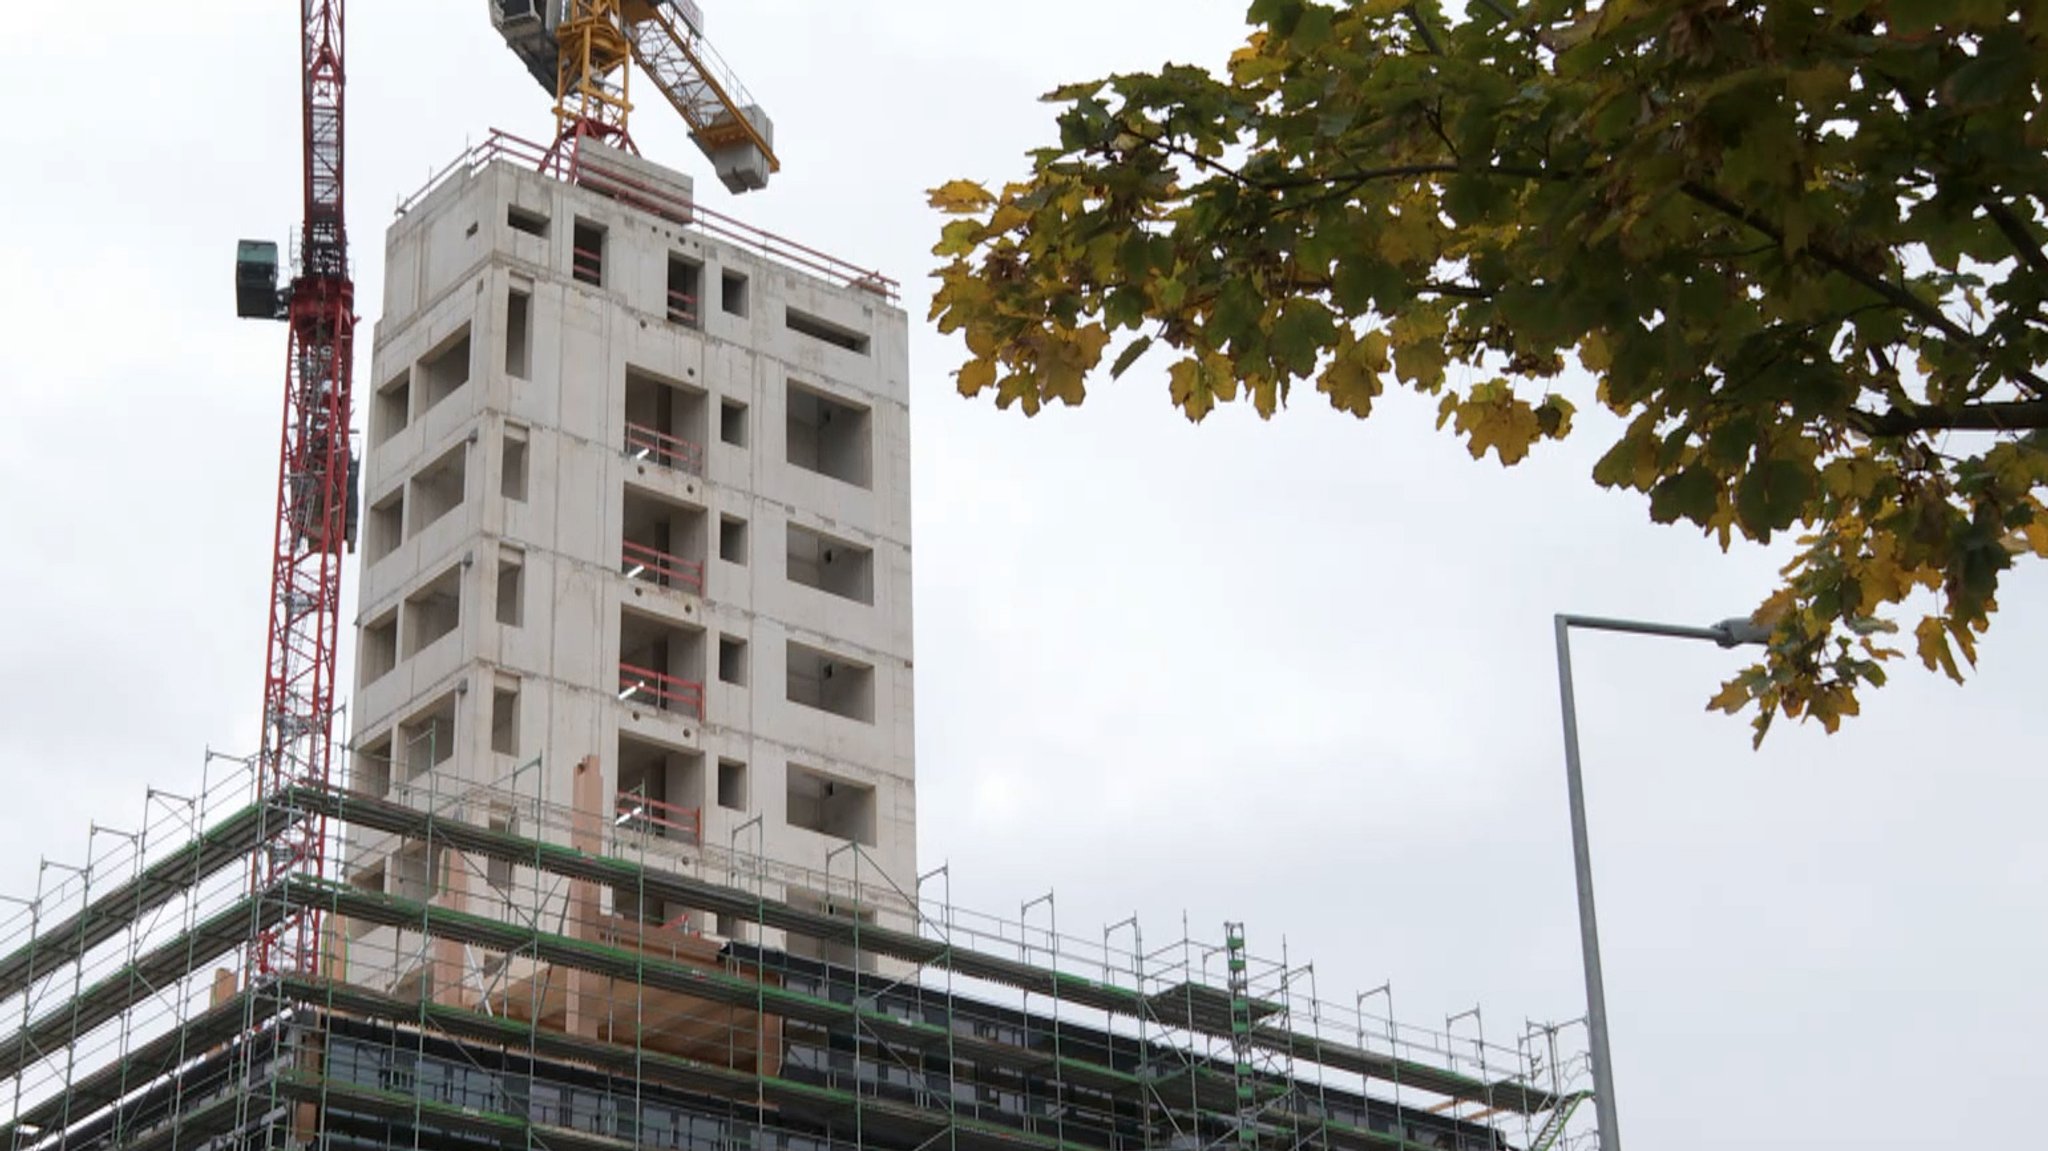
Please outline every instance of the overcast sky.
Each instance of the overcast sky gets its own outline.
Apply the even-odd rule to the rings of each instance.
[[[705,1],[710,36],[773,115],[785,169],[767,193],[728,198],[663,108],[650,99],[635,132],[646,154],[696,173],[708,204],[899,277],[912,326],[921,864],[951,863],[956,900],[1001,913],[1052,889],[1062,930],[1085,937],[1137,910],[1149,945],[1245,919],[1254,950],[1312,960],[1329,999],[1391,979],[1401,1015],[1425,1025],[1482,1003],[1490,1038],[1582,1014],[1550,623],[1558,610],[1704,622],[1748,610],[1770,587],[1777,556],[1719,550],[1587,480],[1604,424],[1512,471],[1470,462],[1419,402],[1389,402],[1368,427],[1302,400],[1270,425],[1231,410],[1194,429],[1169,407],[1157,365],[1034,422],[956,397],[948,375],[961,353],[924,323],[936,227],[922,190],[954,175],[1001,180],[1054,131],[1036,95],[1060,82],[1170,60],[1218,65],[1241,36],[1244,0]],[[284,239],[299,213],[295,5],[274,0],[204,0],[88,19],[69,5],[21,5],[0,42],[0,153],[0,584],[0,891],[32,891],[38,856],[81,857],[88,821],[132,825],[146,785],[190,789],[205,747],[251,749],[259,701],[284,330],[234,319],[230,272],[236,238]],[[2048,844],[2040,831],[2048,780],[2036,739],[2048,648],[2048,580],[2037,566],[2010,582],[1977,679],[1961,689],[1909,667],[1838,737],[1787,725],[1755,754],[1744,724],[1701,709],[1735,658],[1710,646],[1612,636],[1580,640],[1579,686],[1623,1124],[1634,1145],[1667,1149],[2019,1145],[2039,1135],[2031,1103],[2048,1096]],[[350,41],[349,186],[362,314],[379,311],[382,235],[395,201],[491,127],[542,135],[549,103],[491,32],[481,0],[354,0]]]

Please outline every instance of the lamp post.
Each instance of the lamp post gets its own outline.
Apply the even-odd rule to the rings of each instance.
[[[1565,614],[1554,617],[1572,837],[1600,1151],[1620,1151],[1603,980],[1600,955],[1568,634],[1572,628],[1710,641],[1724,648],[1766,644],[1771,631],[1744,618],[1727,619],[1708,628]]]

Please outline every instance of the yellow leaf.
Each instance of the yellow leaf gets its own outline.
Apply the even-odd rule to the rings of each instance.
[[[1775,630],[1796,609],[1797,601],[1795,593],[1790,588],[1781,588],[1765,600],[1751,616],[1752,623]]]
[[[1975,667],[1977,660],[1975,636],[1969,627],[1960,620],[1950,619],[1947,625],[1955,646],[1960,650],[1970,666]],[[1987,605],[1987,611],[1994,605]]]
[[[1737,714],[1752,698],[1749,690],[1744,681],[1738,678],[1723,685],[1722,691],[1712,698],[1707,705],[1708,711],[1718,711],[1731,715]]]
[[[1000,233],[1015,230],[1030,220],[1030,214],[1014,204],[1004,202],[990,217],[987,228],[990,233]]]
[[[1330,361],[1318,377],[1317,390],[1328,396],[1333,407],[1362,418],[1371,414],[1373,402],[1383,391],[1382,377],[1389,369],[1386,337],[1375,329],[1360,339],[1344,333]]]
[[[1939,617],[1924,617],[1915,631],[1919,656],[1928,670],[1942,670],[1957,683],[1963,683],[1963,678],[1956,664],[1950,648],[1947,630]]]
[[[954,179],[928,192],[928,202],[931,207],[953,214],[965,214],[979,211],[994,203],[994,197],[978,183],[962,179]]]
[[[1434,249],[1429,222],[1419,214],[1395,216],[1390,223],[1379,232],[1377,245],[1380,255],[1390,263],[1397,265],[1433,255]]]
[[[996,368],[994,362],[988,359],[975,359],[964,365],[957,374],[959,391],[964,396],[971,397],[975,396],[984,389],[994,384],[996,376]]]
[[[2035,555],[2044,558],[2048,558],[2048,515],[2037,511],[2035,517],[2023,530],[2024,539]]]
[[[1214,408],[1215,397],[1206,384],[1200,363],[1192,358],[1178,361],[1169,368],[1170,394],[1173,403],[1183,410],[1190,422],[1198,422]]]
[[[1590,373],[1605,373],[1612,364],[1612,352],[1603,333],[1597,330],[1588,333],[1582,338],[1578,350],[1578,357],[1581,363]]]

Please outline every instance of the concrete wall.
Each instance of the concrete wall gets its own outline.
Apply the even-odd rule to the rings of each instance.
[[[592,754],[604,764],[607,795],[619,786],[621,738],[702,764],[670,776],[666,799],[702,811],[703,842],[722,850],[750,818],[762,821],[742,842],[783,867],[822,869],[845,840],[791,823],[789,765],[800,767],[796,818],[815,823],[811,784],[873,789],[871,862],[904,891],[916,890],[907,317],[879,296],[767,261],[727,242],[503,162],[448,181],[389,230],[385,299],[368,386],[359,643],[388,642],[367,629],[398,619],[396,665],[356,686],[352,746],[373,750],[421,711],[454,699],[455,754],[413,784],[446,793],[499,781],[538,756],[544,798],[568,805],[572,765]],[[785,545],[789,524],[872,553],[871,604],[790,581]],[[670,636],[666,671],[703,683],[703,718],[620,698],[622,645],[653,633]],[[703,564],[702,589],[659,586],[621,574],[628,508],[678,524],[666,550]],[[789,701],[786,680],[792,642],[806,671],[816,651],[834,659],[836,691],[871,667],[871,721]],[[628,451],[628,404],[642,422],[661,412],[702,449],[701,469]],[[460,620],[451,633],[410,654],[409,621],[434,615],[420,594],[438,582],[460,587]],[[698,265],[697,316],[675,323],[669,310],[672,256]],[[575,279],[577,225],[603,228],[601,285]],[[817,455],[818,412],[831,411],[825,468],[866,479],[856,483],[788,462]],[[745,803],[719,805],[719,761],[745,764]],[[744,642],[745,683],[719,681],[720,639]],[[493,699],[517,690],[516,732],[493,743]],[[407,504],[394,539],[379,540],[378,511],[403,491]],[[744,521],[745,553],[721,559],[721,521]],[[462,502],[427,525],[419,510],[442,504],[459,461]],[[511,564],[523,595],[501,623],[501,573]],[[376,845],[352,844],[351,873],[375,866]],[[745,303],[720,298],[730,276],[744,277]],[[354,778],[382,784],[374,766]],[[843,852],[832,874],[853,872]]]

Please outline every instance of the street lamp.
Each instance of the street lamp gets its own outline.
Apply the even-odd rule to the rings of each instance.
[[[1589,847],[1568,633],[1572,628],[1711,641],[1724,648],[1767,644],[1771,630],[1744,618],[1731,618],[1708,628],[1563,614],[1554,617],[1572,836],[1600,1151],[1620,1151]]]

